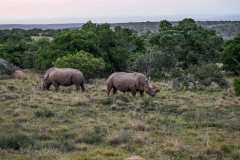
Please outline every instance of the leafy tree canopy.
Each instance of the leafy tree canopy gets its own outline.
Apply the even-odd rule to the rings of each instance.
[[[232,40],[227,41],[224,46],[224,50],[223,52],[222,59],[224,64],[224,68],[229,71],[232,71],[237,74],[240,74],[240,33],[237,37]]]
[[[214,31],[207,30],[200,26],[192,19],[185,19],[181,21],[175,26],[173,26],[167,21],[162,21],[160,24],[160,30],[158,34],[152,37],[150,44],[158,46],[161,51],[167,54],[170,54],[178,59],[178,65],[184,68],[187,68],[192,65],[196,65],[216,62],[219,60],[221,49],[222,49],[223,39],[217,35]]]
[[[73,68],[78,69],[84,73],[84,74],[87,78],[96,77],[96,74],[105,69],[105,63],[103,59],[101,58],[96,58],[91,54],[87,52],[83,51],[80,51],[75,54],[69,54],[63,57],[57,59],[55,63],[54,64],[55,66],[65,68]]]

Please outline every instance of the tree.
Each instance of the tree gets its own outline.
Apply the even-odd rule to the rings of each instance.
[[[103,71],[104,71],[105,65],[105,63],[103,59],[101,58],[96,58],[91,54],[87,52],[83,51],[80,51],[75,54],[69,54],[63,57],[57,59],[55,63],[53,64],[57,67],[68,68],[73,68],[78,69],[81,71],[82,71],[86,78],[91,78],[99,76],[99,73]]]
[[[60,56],[57,51],[52,48],[51,43],[48,39],[42,39],[40,40],[32,43],[36,47],[34,51],[35,52],[34,57],[35,59],[34,64],[34,68],[40,70],[45,70],[53,66],[53,62]]]
[[[160,24],[160,30],[158,34],[151,38],[150,43],[159,47],[162,52],[172,56],[176,57],[177,61],[177,65],[185,69],[193,65],[198,65],[218,62],[220,57],[220,53],[222,48],[223,40],[221,37],[217,36],[216,32],[209,30],[205,29],[197,24],[193,19],[185,19],[181,21],[175,26],[171,26],[169,22],[163,20]]]
[[[54,50],[55,50],[58,52],[59,56],[63,56],[69,53],[73,53],[77,51],[83,50],[89,52],[93,54],[97,54],[99,53],[98,50],[97,35],[93,31],[79,30],[68,30],[59,33],[54,40],[52,45]]]
[[[127,60],[130,54],[137,52],[144,51],[144,45],[143,41],[136,33],[131,30],[117,27],[113,30],[109,24],[104,24],[98,25],[91,22],[87,22],[89,23],[84,24],[81,30],[74,30],[64,31],[57,35],[55,40],[53,42],[53,50],[57,51],[60,58],[68,54],[73,54],[81,50],[88,52],[98,58],[103,58],[106,63],[106,70],[109,72],[126,70],[127,66]]]
[[[224,64],[224,69],[231,71],[237,74],[240,74],[240,34],[232,40],[230,40],[225,43],[223,52],[222,56],[222,60]]]
[[[164,20],[160,22],[160,31],[168,30],[172,29],[172,25],[169,21],[165,20]]]

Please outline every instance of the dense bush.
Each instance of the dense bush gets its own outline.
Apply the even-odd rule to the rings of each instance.
[[[32,52],[34,53],[34,60],[33,68],[37,69],[38,70],[45,70],[53,66],[53,62],[60,56],[57,52],[57,51],[54,50],[51,45],[51,41],[50,41],[47,39],[40,39],[40,40],[32,42],[32,46],[33,46]]]
[[[234,82],[234,89],[237,96],[240,96],[240,79],[235,79]]]
[[[175,77],[174,83],[173,86],[176,89],[186,88],[197,89],[210,86],[214,83],[216,83],[219,87],[224,88],[228,87],[228,83],[224,78],[224,76],[220,68],[215,64],[209,64],[205,65],[198,66],[193,66],[189,69],[185,70],[179,70],[175,72],[174,71],[173,77]]]
[[[231,71],[235,73],[240,74],[240,33],[237,37],[232,40],[227,41],[224,46],[224,50],[223,52],[222,59],[224,64],[224,68],[229,71]]]
[[[15,29],[11,30],[6,30],[0,31],[0,57],[14,64],[19,67],[24,68],[28,68],[45,69],[52,65],[52,61],[51,54],[50,54],[41,48],[45,47],[43,48],[49,48],[49,44],[47,46],[45,42],[42,46],[41,44],[41,40],[39,43],[34,41],[32,37],[33,36],[38,36],[46,34],[53,35],[52,33],[56,33],[58,31],[52,31],[32,30],[28,30]],[[42,53],[43,52],[48,55],[49,55],[46,59],[46,55],[43,59],[40,58],[44,56],[39,56],[39,54],[41,55]],[[47,63],[51,64],[45,67],[40,66],[41,63]],[[40,54],[39,51],[43,51]]]
[[[209,63],[213,63],[217,62],[220,57],[220,53],[222,48],[223,39],[216,34],[216,32],[209,30],[205,29],[197,24],[193,19],[185,19],[181,21],[175,26],[173,26],[168,22],[163,20],[160,24],[160,29],[159,33],[155,35],[151,38],[150,43],[159,47],[159,48],[166,56],[170,56],[177,59],[177,63],[180,67],[187,68],[193,65],[199,65]]]
[[[54,50],[55,50],[59,57],[63,56],[70,53],[73,54],[77,51],[83,50],[92,54],[96,57],[101,57],[106,63],[106,69],[108,72],[124,70],[126,69],[128,56],[132,53],[144,50],[144,46],[143,41],[136,33],[128,29],[124,29],[120,27],[115,28],[115,30],[112,30],[109,24],[103,24],[99,25],[89,22],[82,26],[82,30],[76,30],[64,31],[58,34],[52,45]]]
[[[159,79],[164,79],[169,78],[169,73],[170,73],[175,70],[175,69],[177,62],[177,61],[175,57],[170,55],[171,54],[166,54],[161,51],[157,50],[152,50],[154,51],[149,51],[144,54],[139,53],[134,55],[131,55],[129,59],[129,63],[128,68],[130,69],[128,70],[141,72],[146,74],[149,76]]]
[[[222,73],[220,68],[215,64],[206,64],[208,65],[196,66],[195,66],[190,69],[189,68],[190,73],[194,76],[195,81],[199,81],[200,84],[207,86],[211,85],[212,82],[214,82],[218,84],[218,85],[222,87],[226,87],[227,86],[227,82],[224,79],[224,77]]]
[[[63,30],[62,31],[40,30],[36,29],[27,31],[23,30],[8,30],[0,31],[0,58],[3,58],[16,65],[23,68],[34,68],[40,70],[45,70],[53,66],[53,64],[57,59],[70,54],[74,54],[82,50],[91,54],[95,57],[103,59],[106,63],[105,69],[109,72],[126,70],[127,66],[127,60],[130,54],[137,52],[144,51],[145,48],[143,39],[135,32],[131,30],[118,27],[112,29],[109,24],[95,24],[88,22],[81,29]]]
[[[87,52],[83,51],[81,51],[75,54],[69,54],[61,58],[58,58],[54,64],[55,66],[65,68],[73,68],[78,69],[83,72],[87,79],[88,78],[96,77],[96,75],[102,71],[103,71],[105,67],[105,63],[103,59],[101,58],[96,58],[91,54]]]

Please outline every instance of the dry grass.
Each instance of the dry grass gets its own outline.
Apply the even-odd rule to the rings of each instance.
[[[157,160],[177,159],[181,160],[214,160],[219,158],[233,160],[240,159],[240,109],[239,98],[226,94],[226,90],[218,91],[183,91],[175,92],[165,83],[156,83],[161,87],[161,91],[154,99],[147,96],[143,98],[139,96],[133,97],[129,94],[125,95],[121,93],[111,97],[107,97],[103,80],[97,80],[87,85],[87,92],[83,93],[74,91],[74,87],[66,88],[62,88],[58,93],[53,90],[44,92],[37,88],[40,82],[38,74],[30,74],[28,80],[4,80],[0,81],[0,146],[0,159],[15,160],[15,159],[22,160],[58,160],[122,160],[133,155],[138,155],[146,159]]]

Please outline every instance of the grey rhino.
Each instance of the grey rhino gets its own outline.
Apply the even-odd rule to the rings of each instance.
[[[85,79],[81,71],[77,70],[78,69],[66,68],[57,68],[53,67],[53,68],[48,69],[44,75],[43,80],[42,89],[45,90],[49,90],[50,86],[53,85],[57,91],[59,88],[59,86],[68,86],[75,85],[77,90],[79,90],[81,86],[82,91],[85,91],[84,82],[85,84]]]
[[[109,76],[109,77],[107,80],[107,92],[108,96],[110,95],[112,88],[113,90],[113,94],[115,94],[118,90],[125,93],[126,92],[131,92],[134,97],[138,91],[142,97],[143,96],[145,92],[152,97],[156,95],[159,90],[158,88],[152,85],[150,85],[145,75],[141,73],[133,72],[135,73],[120,72],[116,72]]]

